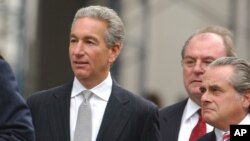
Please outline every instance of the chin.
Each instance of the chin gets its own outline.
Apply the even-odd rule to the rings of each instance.
[[[77,78],[80,79],[85,79],[89,77],[89,74],[81,72],[82,71],[79,71],[74,73]]]
[[[204,120],[208,122],[211,122],[215,120],[216,114],[213,110],[209,109],[202,109],[202,115]]]
[[[204,121],[208,123],[211,123],[212,121],[211,117],[207,114],[203,114],[202,116]]]

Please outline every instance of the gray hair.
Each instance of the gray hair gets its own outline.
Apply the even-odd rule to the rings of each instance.
[[[222,57],[214,61],[210,64],[207,66],[210,68],[219,66],[223,66],[228,65],[233,67],[233,74],[230,79],[230,82],[236,91],[241,94],[248,90],[250,90],[250,64],[246,60],[234,57]]]
[[[84,7],[79,9],[76,13],[72,23],[72,26],[76,20],[85,17],[89,17],[93,18],[107,22],[107,30],[105,34],[105,40],[108,47],[111,47],[116,44],[120,44],[122,47],[123,39],[124,41],[125,32],[124,25],[122,21],[116,12],[112,9],[102,6],[87,6],[89,7]]]
[[[222,39],[224,43],[226,51],[226,56],[229,57],[235,57],[236,55],[236,53],[234,47],[233,38],[232,40],[233,35],[230,30],[229,30],[226,28],[220,26],[214,25],[210,26],[208,26],[198,30],[198,31],[192,34],[185,43],[182,49],[181,53],[182,59],[184,58],[185,50],[191,39],[197,35],[199,35],[203,33],[213,33],[220,36]]]

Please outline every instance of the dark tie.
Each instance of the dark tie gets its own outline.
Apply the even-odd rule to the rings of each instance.
[[[223,140],[221,141],[230,141],[230,132],[228,131],[226,132],[225,132],[223,136]]]
[[[91,141],[92,133],[92,116],[91,109],[89,101],[89,99],[92,93],[91,92],[91,91],[86,90],[82,92],[83,97],[83,101],[80,106],[78,110],[78,115],[76,125],[74,139],[74,141]]]
[[[206,133],[206,124],[203,120],[201,114],[201,110],[198,110],[199,115],[199,119],[196,125],[193,129],[189,139],[189,141],[194,141]]]

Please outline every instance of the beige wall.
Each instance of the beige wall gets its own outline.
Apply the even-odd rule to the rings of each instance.
[[[158,95],[161,100],[163,106],[171,104],[186,96],[186,93],[183,85],[182,76],[182,71],[180,61],[180,54],[182,46],[189,35],[196,31],[197,29],[207,25],[214,24],[228,27],[232,27],[232,24],[230,17],[233,11],[230,8],[230,0],[209,0],[188,0],[184,1],[178,0],[170,0],[166,1],[160,0],[149,0],[149,8],[143,10],[143,4],[140,0],[136,1],[132,0],[122,0],[122,17],[125,22],[127,33],[126,41],[123,50],[121,58],[122,61],[121,84],[130,90],[136,93],[141,93],[140,81],[145,87],[145,91],[154,92]],[[237,17],[232,20],[235,24],[233,26],[236,30],[234,31],[238,53],[240,57],[250,59],[249,54],[250,51],[247,42],[246,32],[249,31],[246,21],[247,12],[246,9],[246,4],[247,0],[238,1],[237,12]],[[144,46],[146,51],[145,65],[144,70],[140,70],[140,63],[142,63],[139,56],[142,46]],[[140,72],[144,71],[144,82],[141,82]],[[147,21],[146,29],[142,29]],[[146,14],[146,20],[142,17]]]

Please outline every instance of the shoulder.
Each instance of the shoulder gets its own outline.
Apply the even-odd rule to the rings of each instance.
[[[18,85],[13,72],[12,71],[12,70],[8,63],[1,59],[0,60],[0,83],[1,99],[8,98],[11,100],[18,99],[17,97],[20,97],[18,98],[22,99],[21,94],[19,92]],[[12,99],[13,98],[15,99]]]
[[[70,94],[72,87],[72,82],[68,83],[55,87],[45,90],[43,90],[36,92],[30,96],[27,100],[27,102],[30,106],[31,103],[40,103],[44,104],[48,102],[53,98],[56,98],[61,96],[65,94],[65,93]]]
[[[185,106],[187,102],[187,99],[185,99],[177,103],[166,107],[159,110],[159,114],[160,120],[174,119],[177,120],[176,118],[178,118],[178,120],[181,119]]]
[[[169,113],[175,113],[177,111],[183,111],[187,102],[187,99],[186,99],[184,100],[183,100],[179,102],[174,104],[161,109],[160,110],[160,114]]]
[[[158,109],[156,105],[150,101],[146,99],[140,95],[134,93],[128,90],[123,88],[116,83],[115,83],[112,89],[112,93],[114,94],[114,98],[115,96],[120,102],[124,102],[126,101],[130,103],[129,105],[133,107],[136,107],[142,109],[157,109],[158,112]]]
[[[0,72],[0,80],[3,81],[7,80],[7,79],[11,80],[15,79],[14,76],[14,75],[10,66],[7,62],[1,59],[0,60],[0,69],[1,67]]]
[[[1,67],[0,71],[0,75],[3,76],[5,75],[3,74],[9,73],[7,74],[12,73],[13,73],[11,68],[9,64],[4,60],[0,59],[0,69]]]

